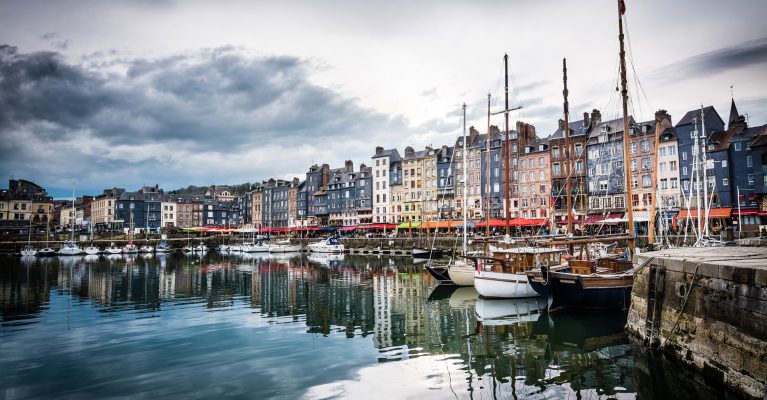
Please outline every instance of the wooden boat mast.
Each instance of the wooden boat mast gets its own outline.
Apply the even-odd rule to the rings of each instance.
[[[505,126],[505,140],[504,149],[505,151],[503,155],[505,173],[504,176],[504,191],[505,213],[505,234],[510,236],[510,198],[509,183],[511,175],[509,159],[510,155],[509,128],[509,120],[508,81],[508,54],[504,54],[504,61],[505,91],[505,106],[504,110]]]
[[[490,119],[491,113],[490,109],[491,97],[490,93],[488,93],[487,127],[486,146],[486,155],[485,159],[486,167],[486,184],[485,191],[486,199],[485,197],[486,209],[485,207],[486,232],[485,237],[490,238],[490,199],[491,187],[490,178],[491,174],[490,163],[491,159],[490,152],[491,137],[490,124]]]
[[[624,40],[623,25],[622,19],[625,12],[625,5],[623,0],[618,0],[620,59],[621,91],[622,98],[623,118],[624,133],[623,136],[624,158],[624,170],[627,199],[626,203],[627,213],[629,257],[633,256],[635,247],[635,240],[633,208],[633,197],[631,185],[631,175],[629,158],[629,142],[630,138],[628,114],[628,105],[626,69]]]
[[[571,160],[570,162],[571,151],[569,137],[569,110],[567,82],[567,75],[566,58],[563,58],[563,82],[564,86],[563,93],[564,101],[563,105],[564,109],[564,133],[565,147],[564,151],[566,182],[566,190],[567,224],[567,230],[568,234],[573,234],[573,219],[572,210],[571,187],[570,175],[571,171]],[[572,254],[572,249],[569,250]]]

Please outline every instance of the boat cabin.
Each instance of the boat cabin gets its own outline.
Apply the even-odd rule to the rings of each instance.
[[[549,267],[559,267],[562,262],[562,255],[566,252],[564,249],[525,247],[520,248],[500,249],[493,249],[492,255],[493,262],[489,266],[485,266],[486,271],[495,272],[522,274],[542,266]]]

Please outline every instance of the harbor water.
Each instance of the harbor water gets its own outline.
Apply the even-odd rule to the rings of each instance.
[[[624,329],[627,313],[546,313],[544,299],[500,300],[478,299],[475,289],[439,286],[411,258],[313,255],[226,255],[210,252],[204,255],[160,254],[0,259],[0,399],[176,398],[181,399],[235,398],[464,399],[531,398],[660,399],[673,387],[676,398],[721,398],[725,395],[689,374],[668,372],[676,368],[643,354],[630,344]]]

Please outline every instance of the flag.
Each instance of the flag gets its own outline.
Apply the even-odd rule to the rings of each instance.
[[[620,13],[621,15],[625,14],[626,9],[624,0],[619,0],[619,7]]]

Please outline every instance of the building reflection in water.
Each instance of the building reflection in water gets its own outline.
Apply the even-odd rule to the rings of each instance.
[[[633,352],[624,332],[625,313],[547,314],[542,299],[500,300],[478,299],[475,289],[439,286],[410,259],[347,255],[333,258],[260,254],[236,256],[225,256],[212,252],[204,255],[184,254],[44,258],[20,260],[10,258],[0,269],[0,314],[4,328],[34,324],[47,307],[53,291],[71,299],[89,303],[100,312],[172,312],[175,307],[203,307],[212,312],[223,311],[235,306],[250,307],[258,318],[269,324],[302,324],[310,334],[367,338],[378,351],[377,374],[390,364],[426,361],[434,374],[427,377],[435,387],[459,391],[490,397],[529,396],[553,398],[629,395],[637,392]],[[362,371],[357,383],[366,384],[366,376]],[[663,385],[670,385],[673,377],[664,376]],[[644,371],[642,380],[652,383]],[[643,366],[652,365],[652,361],[643,361]]]

